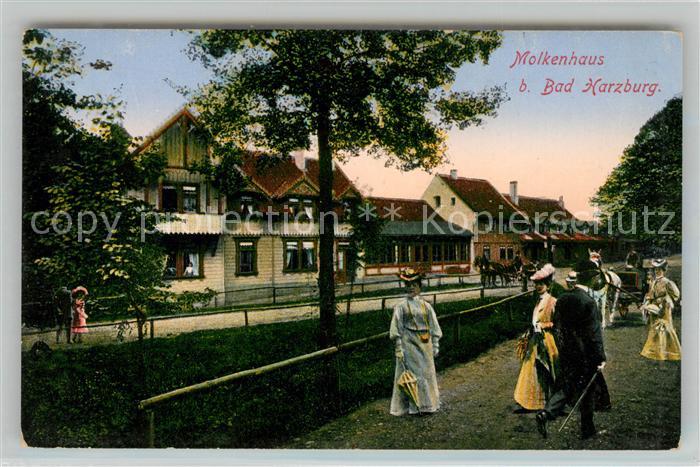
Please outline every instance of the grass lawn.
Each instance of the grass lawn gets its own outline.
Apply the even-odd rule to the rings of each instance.
[[[144,445],[144,424],[136,408],[138,400],[177,388],[317,350],[316,339],[318,319],[190,333],[170,338],[143,341],[143,354],[138,342],[77,349],[54,350],[51,354],[35,358],[24,352],[22,366],[22,422],[24,437],[30,446],[97,447],[139,447]],[[310,362],[163,404],[155,410],[157,447],[270,447],[301,433],[305,433],[369,401],[390,396],[394,364],[392,344],[382,340],[338,356],[335,362]],[[455,337],[455,320],[442,323],[444,335],[437,364],[439,369],[468,360],[503,340],[514,336],[526,328],[533,298],[526,296],[510,303],[462,317],[459,342]],[[391,311],[374,311],[337,318],[341,343],[388,330]],[[322,368],[326,364],[337,364],[340,372],[341,407],[334,411],[328,401]],[[438,315],[470,308],[499,299],[487,298],[438,305]]]

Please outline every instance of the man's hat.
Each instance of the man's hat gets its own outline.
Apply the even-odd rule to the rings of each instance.
[[[412,282],[420,280],[424,277],[422,273],[416,271],[412,268],[405,268],[399,272],[398,277],[402,280],[406,282]]]
[[[598,265],[594,262],[588,259],[578,262],[574,268],[574,270],[577,274],[577,279],[581,281],[586,281],[590,279],[598,274]]]
[[[567,274],[566,281],[567,282],[577,282],[578,280],[578,275],[576,271],[571,271]]]
[[[653,268],[660,268],[664,269],[667,267],[668,263],[666,259],[664,258],[654,258],[656,259],[652,259],[651,264]]]

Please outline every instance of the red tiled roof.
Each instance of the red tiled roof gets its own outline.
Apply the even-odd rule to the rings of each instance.
[[[336,163],[333,174],[333,197],[342,196],[349,189],[357,190],[339,166]],[[311,183],[317,187],[320,187],[320,181],[319,176],[320,172],[319,161],[316,159],[306,158],[305,164],[307,176]]]
[[[418,199],[385,198],[381,197],[370,197],[366,199],[377,208],[376,215],[382,217],[394,210],[396,214],[395,221],[424,221],[424,207],[426,210],[426,219],[433,215],[434,211],[424,200]],[[437,213],[433,219],[436,221],[445,221]]]
[[[438,174],[442,179],[475,213],[486,212],[496,218],[501,211],[507,217],[520,211],[508,200],[487,180],[461,177],[454,179],[448,175]]]
[[[291,157],[275,157],[257,153],[246,153],[242,158],[242,162],[241,169],[253,182],[259,186],[272,198],[280,197],[297,182],[304,177],[303,173],[297,166]]]
[[[561,207],[558,200],[546,198],[523,196],[519,195],[517,207],[528,215],[531,219],[535,219],[536,214],[540,213],[540,218],[544,215],[550,216],[556,212],[563,213],[563,217],[559,214],[559,219],[574,219],[573,214],[566,209]],[[508,194],[502,194],[508,201],[512,202],[512,200]]]
[[[246,153],[243,157],[241,169],[253,182],[259,186],[272,198],[279,198],[284,196],[286,192],[300,181],[306,179],[317,191],[320,185],[318,160],[307,158],[305,162],[306,171],[302,171],[291,156],[283,157],[275,157],[266,155],[262,153]],[[336,164],[333,174],[333,197],[344,196],[350,188],[359,194],[359,192],[342,170]]]

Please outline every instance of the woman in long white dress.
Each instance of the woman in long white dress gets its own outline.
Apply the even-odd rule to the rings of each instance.
[[[435,413],[441,406],[434,359],[439,354],[439,343],[442,333],[434,309],[420,295],[422,275],[411,269],[405,269],[399,276],[404,282],[408,290],[407,298],[394,307],[389,336],[394,343],[396,360],[393,392],[391,401],[390,414],[398,416],[408,414]],[[398,385],[401,374],[406,370],[412,373],[416,379],[418,405]]]

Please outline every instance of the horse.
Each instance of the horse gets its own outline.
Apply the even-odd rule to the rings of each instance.
[[[479,270],[481,277],[480,277],[482,286],[485,287],[489,286],[494,288],[496,285],[496,279],[499,275],[499,273],[494,265],[490,262],[488,258],[484,256],[477,256],[474,261],[474,265]],[[501,275],[502,281],[503,279]]]
[[[592,279],[591,288],[593,292],[593,297],[596,302],[601,313],[601,324],[602,328],[606,328],[608,320],[611,326],[614,322],[614,314],[617,308],[622,282],[619,276],[612,271],[603,267],[601,252],[603,250],[593,250],[589,249],[589,260],[597,266],[599,273]],[[610,296],[608,292],[611,287],[615,290]]]

